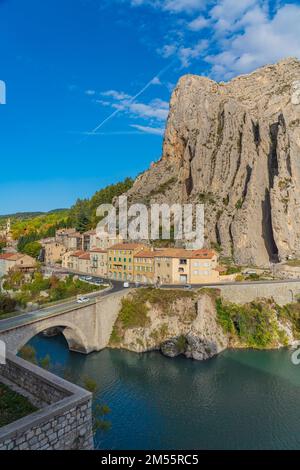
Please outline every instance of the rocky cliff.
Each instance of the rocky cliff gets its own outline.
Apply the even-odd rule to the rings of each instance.
[[[198,292],[187,292],[176,290],[165,291],[148,288],[140,289],[124,300],[110,340],[110,347],[121,348],[140,353],[148,351],[159,350],[171,358],[183,353],[186,357],[198,360],[204,360],[214,356],[228,348],[245,348],[249,347],[265,349],[277,348],[289,345],[295,345],[298,332],[293,323],[297,324],[300,313],[300,306],[279,307],[271,301],[263,300],[241,306],[223,302],[216,290],[202,290]]]
[[[296,59],[286,59],[274,65],[266,66],[248,75],[239,76],[227,83],[217,83],[205,77],[188,75],[181,78],[171,98],[170,111],[164,141],[162,158],[138,178],[128,194],[131,201],[158,202],[201,202],[205,203],[205,222],[206,244],[220,244],[224,255],[233,256],[236,262],[243,264],[268,265],[270,261],[284,260],[289,256],[300,257],[300,62]]]

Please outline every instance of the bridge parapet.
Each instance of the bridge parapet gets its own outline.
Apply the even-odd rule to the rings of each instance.
[[[65,312],[60,312],[28,321],[10,327],[5,330],[0,331],[0,338],[6,345],[7,350],[15,354],[36,335],[48,329],[60,327],[67,342],[70,350],[86,354],[103,349],[107,347],[114,324],[118,315],[123,297],[129,294],[130,290],[120,291],[97,297],[93,304],[83,305],[77,305],[72,309],[68,308]]]

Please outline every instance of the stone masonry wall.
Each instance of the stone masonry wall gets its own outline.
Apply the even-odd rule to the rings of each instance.
[[[284,305],[295,301],[297,296],[300,295],[300,282],[282,282],[278,283],[274,282],[270,283],[264,283],[258,284],[253,282],[253,283],[244,284],[226,285],[220,286],[216,285],[215,287],[221,290],[222,297],[226,300],[232,302],[239,304],[247,303],[259,298],[272,298],[280,305]]]
[[[24,397],[30,395],[35,403],[38,402],[46,404],[37,411],[23,418],[0,429],[0,450],[44,450],[93,449],[92,414],[92,394],[52,374],[8,353],[6,365],[0,365],[0,381],[10,384],[20,392],[24,391]]]

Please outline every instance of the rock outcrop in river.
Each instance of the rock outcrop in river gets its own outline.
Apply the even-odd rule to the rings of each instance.
[[[188,75],[181,78],[172,96],[161,160],[138,178],[128,195],[132,201],[180,203],[191,202],[204,202],[206,207],[205,226],[207,245],[219,243],[225,256],[233,256],[237,263],[266,266],[271,261],[283,260],[290,256],[300,258],[300,61],[292,58],[259,69],[251,74],[240,76],[227,83],[217,83],[205,77]]]
[[[286,307],[279,307],[270,300],[263,300],[242,306],[223,302],[218,291],[211,289],[194,292],[189,292],[177,290],[158,290],[150,288],[137,290],[124,300],[110,340],[110,347],[121,348],[140,353],[153,350],[159,350],[170,358],[183,354],[187,357],[199,360],[208,359],[228,348],[242,348],[251,347],[265,349],[273,349],[295,344],[295,330],[292,319],[300,318],[300,304]]]

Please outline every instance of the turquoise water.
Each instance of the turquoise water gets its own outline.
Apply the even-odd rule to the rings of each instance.
[[[97,432],[96,446],[103,449],[255,449],[300,449],[300,366],[295,366],[290,362],[290,351],[228,351],[206,362],[198,362],[183,358],[169,359],[158,353],[137,354],[109,349],[86,356],[69,352],[63,337],[45,338],[38,336],[30,342],[36,348],[39,359],[49,353],[51,358],[50,370],[81,384],[84,377],[93,377],[99,385],[98,401],[107,404],[112,410],[110,415],[111,429],[105,433]]]

